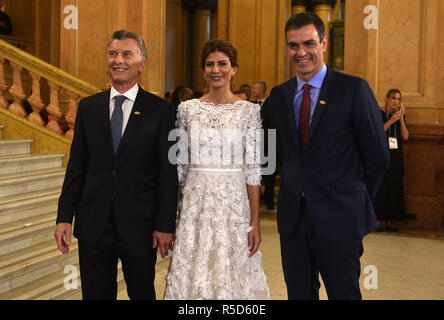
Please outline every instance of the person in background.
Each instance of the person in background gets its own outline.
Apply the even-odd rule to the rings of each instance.
[[[180,86],[182,85],[175,87],[172,93],[171,98],[171,103],[173,106],[175,111],[176,110],[177,110],[178,105],[180,104],[179,95],[180,90],[184,88],[184,86]]]
[[[405,121],[405,107],[401,103],[401,92],[397,89],[390,89],[386,95],[385,110],[381,110],[381,114],[384,124],[384,128],[389,142],[390,152],[390,164],[375,200],[375,210],[378,221],[378,227],[376,231],[380,232],[384,231],[391,232],[399,231],[390,224],[395,221],[405,220],[405,210],[403,182],[404,178],[404,166],[402,141],[407,141],[409,137],[409,133]]]
[[[179,101],[182,102],[192,99],[193,99],[194,95],[194,93],[192,89],[185,87],[187,88],[183,88],[179,91],[178,98],[179,96]]]
[[[173,105],[175,112],[176,115],[177,113],[179,104],[184,101],[191,99],[194,97],[194,93],[191,89],[184,86],[177,86],[174,90],[171,97],[171,104]]]
[[[171,91],[166,91],[164,94],[164,99],[167,101],[171,103]]]
[[[240,90],[244,92],[245,92],[247,99],[247,101],[250,101],[251,96],[252,92],[252,87],[248,84],[243,84],[242,86],[241,84]]]
[[[254,82],[252,89],[252,93],[253,103],[260,105],[261,109],[261,115],[263,127],[266,131],[264,135],[264,155],[268,156],[268,129],[270,129],[269,106],[269,102],[266,96],[266,92],[267,88],[266,83],[258,80]],[[267,207],[267,210],[275,210],[274,201],[275,194],[274,189],[276,178],[276,170],[273,174],[269,175],[263,175],[262,179],[264,186],[264,190],[262,198]]]
[[[261,106],[263,105],[266,99],[266,93],[267,87],[265,82],[263,81],[255,81],[252,88],[252,98],[253,98],[252,102],[260,105]]]
[[[243,100],[247,100],[247,96],[246,96],[245,92],[238,90],[237,90],[232,93],[238,97]]]
[[[13,29],[12,23],[10,18],[8,14],[2,10],[4,10],[4,0],[0,0],[0,34],[10,35],[12,33]]]

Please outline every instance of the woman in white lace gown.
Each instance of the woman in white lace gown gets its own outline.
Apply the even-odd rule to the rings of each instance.
[[[199,99],[189,100],[180,104],[178,111],[178,127],[186,132],[186,137],[180,140],[180,153],[178,167],[179,180],[182,190],[182,200],[171,264],[165,292],[165,299],[183,300],[212,299],[222,300],[271,299],[261,261],[261,253],[258,249],[261,239],[259,222],[260,172],[260,142],[257,138],[257,129],[261,128],[260,111],[259,106],[239,99],[230,90],[231,78],[237,70],[237,51],[228,43],[221,40],[212,40],[207,43],[201,56],[201,65],[210,89],[208,94]]]

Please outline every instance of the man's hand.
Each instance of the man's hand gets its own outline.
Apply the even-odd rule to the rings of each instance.
[[[175,234],[171,233],[166,233],[155,231],[153,233],[153,248],[157,248],[159,253],[160,252],[162,258],[164,258],[169,255],[168,254],[168,250],[172,248],[173,235]]]
[[[61,252],[62,254],[66,254],[69,252],[69,248],[71,243],[72,225],[69,223],[58,223],[56,229],[54,233],[54,236],[56,240],[57,246]]]
[[[260,227],[258,223],[250,225],[255,228],[249,232],[248,235],[248,245],[250,250],[250,254],[249,257],[252,257],[257,251],[262,240],[261,238]]]

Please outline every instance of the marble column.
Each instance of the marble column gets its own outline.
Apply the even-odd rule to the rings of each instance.
[[[299,13],[302,13],[306,12],[306,0],[292,0],[292,6],[291,11],[292,15],[295,15]]]
[[[312,0],[314,12],[315,13],[321,18],[325,25],[325,34],[327,37],[327,49],[324,54],[324,61],[328,66],[330,62],[330,48],[331,44],[330,37],[330,28],[331,30],[329,19],[332,1],[330,0]]]
[[[331,15],[331,19],[329,19],[333,22],[339,20],[340,20],[341,10],[341,1],[339,0],[337,0],[335,4],[332,7]]]
[[[191,59],[190,64],[191,86],[194,91],[203,91],[204,85],[204,81],[200,64],[200,57],[205,44],[211,37],[211,20],[212,12],[215,12],[217,7],[217,1],[193,0],[187,0],[183,2],[184,9],[192,11],[191,18]],[[215,25],[213,21],[213,26]],[[213,31],[214,33],[214,26]]]

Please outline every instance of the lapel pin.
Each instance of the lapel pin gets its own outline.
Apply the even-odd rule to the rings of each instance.
[[[320,100],[320,104],[325,104],[327,103],[323,100]]]
[[[141,113],[139,111],[135,111],[134,114],[136,115],[140,115]]]

